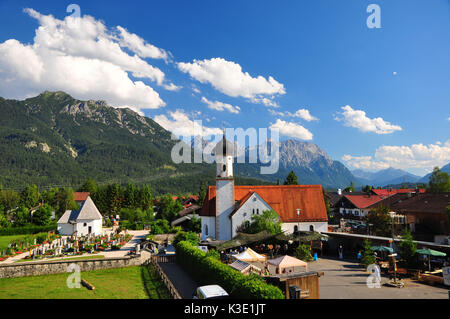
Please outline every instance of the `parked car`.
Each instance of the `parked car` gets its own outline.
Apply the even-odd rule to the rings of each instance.
[[[193,295],[193,299],[225,299],[229,297],[228,293],[220,286],[218,285],[209,285],[205,286],[202,286],[197,288]]]

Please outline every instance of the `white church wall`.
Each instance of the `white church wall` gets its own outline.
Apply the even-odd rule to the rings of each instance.
[[[328,230],[328,222],[299,222],[301,223],[295,222],[290,222],[288,223],[282,223],[282,230],[289,234],[294,232],[295,228],[299,226],[299,230],[302,231],[309,231],[312,229],[309,227],[313,226],[313,230],[317,232],[327,232]]]
[[[215,238],[216,234],[215,233],[215,217],[205,216],[201,216],[201,227],[202,231],[201,234],[201,238],[202,240],[206,240],[208,237]]]
[[[77,234],[77,236],[84,236],[89,234],[89,227],[91,227],[91,233],[96,235],[100,235],[102,232],[102,220],[77,220],[76,228]]]
[[[216,239],[226,241],[231,239],[231,220],[229,216],[232,212],[234,208],[234,181],[230,179],[218,179],[216,182],[217,189],[216,192],[216,224],[218,223],[218,227],[216,226]]]
[[[272,209],[257,193],[253,193],[250,197],[240,208],[232,217],[232,237],[236,236],[237,232],[236,233],[237,228],[241,226],[243,222],[247,220],[251,222],[251,217],[255,214],[262,214],[263,211]]]
[[[74,230],[74,228],[72,224],[66,223],[58,223],[57,226],[57,230],[60,235],[62,235],[69,236],[73,234]]]

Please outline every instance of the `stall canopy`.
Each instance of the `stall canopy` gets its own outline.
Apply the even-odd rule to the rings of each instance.
[[[262,262],[266,261],[266,257],[257,253],[250,248],[248,248],[243,252],[239,254],[235,255],[232,255],[232,258],[243,261],[248,262]]]
[[[307,263],[303,261],[293,257],[286,255],[276,258],[277,259],[268,260],[268,263],[272,265],[277,267],[279,272],[281,273],[282,269],[300,267],[305,267],[305,271],[307,271]]]
[[[241,272],[241,273],[252,272],[260,273],[261,271],[261,269],[255,266],[244,261],[238,260],[237,260],[230,264],[230,268],[231,267]]]
[[[384,252],[392,254],[393,252],[394,254],[394,250],[392,248],[385,246],[373,246],[370,248],[374,251]]]

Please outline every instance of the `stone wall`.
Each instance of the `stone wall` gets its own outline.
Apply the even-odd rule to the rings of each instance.
[[[142,264],[140,255],[136,257],[106,258],[102,259],[74,260],[37,262],[28,262],[4,265],[0,265],[0,278],[7,278],[29,276],[34,276],[61,273],[66,273],[70,264],[75,264],[79,266],[81,272],[88,271],[133,266],[137,266]]]

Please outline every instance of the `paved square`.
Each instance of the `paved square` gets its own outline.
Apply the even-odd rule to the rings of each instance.
[[[426,285],[409,279],[404,280],[405,284],[405,288],[397,288],[382,286],[379,288],[368,288],[366,281],[369,275],[357,263],[350,261],[324,258],[320,258],[316,261],[308,263],[308,270],[324,272],[324,276],[319,278],[320,290],[320,298],[323,299],[449,299],[448,290],[444,287]],[[389,278],[385,275],[381,273],[381,284],[388,282]]]

